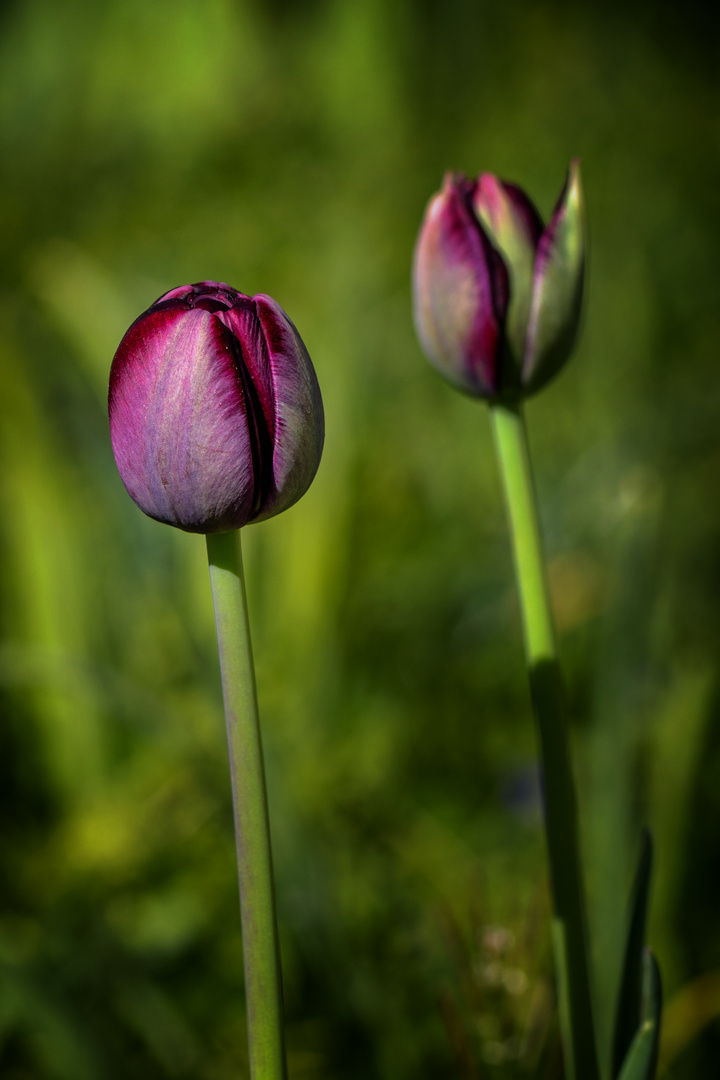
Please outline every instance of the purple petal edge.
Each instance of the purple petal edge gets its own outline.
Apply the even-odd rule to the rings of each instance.
[[[257,294],[252,298],[265,340],[273,386],[274,416],[273,427],[274,431],[272,469],[274,485],[268,492],[256,520],[262,520],[290,507],[306,492],[315,476],[321,459],[324,442],[324,414],[320,390],[315,370],[303,341],[293,323],[278,303],[267,294]]]

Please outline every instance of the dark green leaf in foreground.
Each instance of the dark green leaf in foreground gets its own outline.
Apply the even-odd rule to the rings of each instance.
[[[653,1080],[656,1073],[661,1025],[662,993],[659,968],[652,952],[646,948],[643,958],[643,992],[641,1024],[633,1041],[619,1076],[619,1080]]]
[[[652,870],[653,856],[652,838],[646,828],[642,835],[640,855],[631,897],[629,922],[621,980],[618,996],[613,1043],[612,1072],[613,1077],[619,1077],[630,1047],[642,1021],[643,993],[643,952],[645,944],[650,882]]]

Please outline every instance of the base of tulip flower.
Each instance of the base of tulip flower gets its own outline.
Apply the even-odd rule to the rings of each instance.
[[[283,999],[266,788],[239,530],[206,536],[218,642],[228,740],[235,823],[241,911],[251,1080],[285,1080],[286,1072],[283,1019]]]

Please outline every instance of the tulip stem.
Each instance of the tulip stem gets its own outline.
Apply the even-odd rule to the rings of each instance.
[[[284,1080],[286,1075],[281,970],[276,916],[267,797],[239,530],[206,536],[218,642],[228,741],[234,812],[242,926],[250,1070],[251,1080]]]
[[[509,522],[521,608],[532,701],[539,735],[543,782],[545,827],[553,905],[553,947],[558,981],[560,1022],[567,1080],[598,1080],[599,1074],[592,1009],[585,895],[579,842],[576,794],[572,770],[565,690],[559,660],[523,411],[521,404],[504,402],[491,405],[491,415]]]

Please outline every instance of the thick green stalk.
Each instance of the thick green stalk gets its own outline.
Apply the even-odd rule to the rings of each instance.
[[[234,810],[241,910],[251,1080],[284,1080],[286,1073],[283,1025],[282,985],[275,905],[267,798],[239,531],[206,536],[216,622],[228,740]]]
[[[490,407],[507,508],[520,599],[533,705],[539,734],[543,781],[545,824],[553,904],[553,942],[559,989],[559,1005],[567,1080],[597,1080],[599,1075],[592,1010],[584,887],[579,844],[576,797],[571,763],[565,691],[559,662],[523,412],[520,403],[497,403]]]

